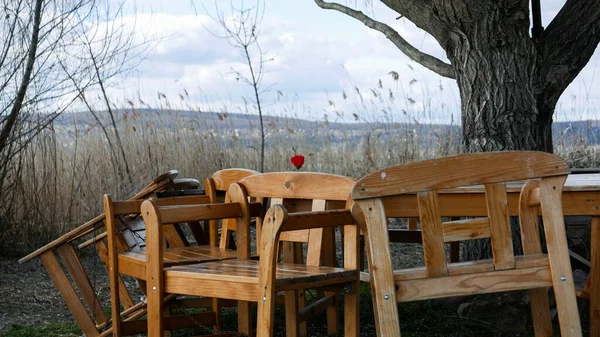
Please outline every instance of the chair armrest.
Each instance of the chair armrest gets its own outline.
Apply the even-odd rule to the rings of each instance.
[[[200,221],[228,218],[236,218],[242,216],[242,209],[240,203],[225,203],[223,204],[207,204],[193,205],[171,206],[160,206],[161,220],[162,224],[183,223],[183,222]]]
[[[287,213],[287,220],[282,225],[280,231],[289,231],[331,227],[356,224],[355,220],[349,209],[345,209],[341,210],[332,210],[308,212]]]

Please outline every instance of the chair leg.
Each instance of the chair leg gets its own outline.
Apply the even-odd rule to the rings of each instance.
[[[353,215],[358,219],[364,217],[363,223],[367,223],[371,224],[367,233],[366,228],[362,228],[366,243],[366,247],[369,269],[371,276],[371,287],[376,329],[378,336],[395,337],[400,337],[400,327],[396,297],[395,285],[393,281],[393,271],[390,261],[392,261],[389,249],[381,249],[380,247],[390,247],[387,225],[387,220],[381,202],[376,200],[359,200],[354,205],[352,209]],[[346,295],[348,301],[358,301],[358,287],[357,290],[356,298]],[[345,324],[351,323],[346,319]]]
[[[172,303],[168,302],[164,304],[163,305],[163,312],[164,318],[163,322],[165,321],[168,321],[170,316],[172,316],[172,311],[171,304]],[[172,331],[170,330],[165,330],[163,333],[163,337],[171,337],[172,335]],[[164,327],[164,323],[163,323],[163,327]]]
[[[164,333],[163,316],[164,316],[162,292],[158,291],[148,291],[147,294],[147,311],[148,337],[163,337]]]
[[[549,337],[553,336],[553,331],[552,322],[549,305],[548,290],[545,288],[540,288],[536,289],[531,289],[530,292],[531,311],[535,335],[537,337]]]
[[[324,244],[323,257],[323,262],[325,266],[338,267],[335,248],[336,246],[335,233],[333,228],[327,228],[323,230],[323,237],[322,239]],[[333,306],[328,307],[326,311],[327,321],[327,327],[329,335],[336,335],[338,331],[338,308],[335,302]],[[323,296],[332,296],[335,301],[337,295],[333,292],[325,292]]]
[[[331,335],[336,335],[338,331],[338,317],[337,304],[337,300],[335,300],[333,305],[328,307],[326,311],[327,319],[327,326],[328,334]],[[336,299],[336,293],[332,292],[325,292],[325,296],[333,296],[334,299]]]
[[[559,177],[545,178],[540,186],[541,192],[541,206],[551,273],[551,277],[555,294],[561,332],[561,336],[566,337],[578,337],[582,336],[581,328],[576,299],[574,284],[569,257],[566,232],[563,215],[562,208],[554,206],[561,204],[562,187],[567,177]]]
[[[344,295],[344,336],[351,337],[358,337],[360,332],[359,301],[360,293],[359,289],[360,285],[360,281],[357,281],[353,286],[354,290],[350,293]],[[332,334],[329,330],[328,334]]]
[[[121,337],[121,320],[120,309],[119,284],[117,280],[111,275],[110,281],[111,289],[111,300],[112,322],[113,332],[112,337]]]
[[[256,337],[269,337],[273,336],[274,332],[274,318],[275,300],[276,298],[275,291],[269,291],[264,299],[259,300],[258,304],[257,317],[257,328]]]
[[[304,290],[297,291],[298,306],[298,310],[300,310],[300,308],[304,308],[306,306],[305,295],[306,294],[305,290]],[[307,322],[305,321],[298,325],[298,333],[300,337],[307,337]]]
[[[293,263],[298,264],[303,264],[303,248],[301,243],[293,243],[292,246],[293,251],[292,258]],[[295,313],[298,313],[300,309],[306,307],[305,298],[305,290],[294,291],[296,298],[297,305]],[[298,327],[296,336],[305,337],[307,336],[307,323],[308,322],[304,321],[295,325],[299,326]]]
[[[212,298],[212,309],[215,314],[215,324],[213,328],[216,333],[220,332],[222,327],[221,318],[221,302],[219,298]]]
[[[251,302],[245,301],[238,301],[238,330],[239,332],[248,336],[252,336],[251,312]]]
[[[285,291],[285,305],[286,327],[286,337],[296,337],[301,336],[300,332],[300,328],[298,322],[299,301],[298,295],[300,291],[293,290]]]

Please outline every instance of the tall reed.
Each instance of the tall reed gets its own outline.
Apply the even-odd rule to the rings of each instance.
[[[217,170],[233,167],[257,169],[259,165],[260,130],[256,116],[229,113],[233,108],[210,109],[195,106],[188,101],[186,92],[176,104],[162,96],[160,106],[152,109],[143,103],[119,110],[117,125],[132,178],[131,182],[123,182],[117,173],[118,167],[106,141],[114,132],[109,125],[106,114],[98,113],[107,130],[102,130],[93,119],[82,113],[66,114],[33,140],[17,159],[9,177],[14,183],[13,188],[0,194],[0,256],[18,256],[36,248],[100,213],[102,194],[109,193],[120,199],[130,196],[154,177],[169,169],[177,169],[181,176],[203,180]],[[306,163],[302,170],[334,173],[358,178],[376,169],[395,164],[457,153],[461,150],[459,126],[436,124],[435,114],[449,113],[447,108],[431,99],[422,104],[415,104],[408,90],[398,84],[395,88],[386,88],[380,81],[375,87],[364,90],[357,88],[351,93],[341,93],[337,102],[331,99],[323,116],[316,116],[283,95],[278,105],[280,109],[265,116],[266,136],[265,171],[295,170],[288,160],[295,150],[306,156]],[[600,159],[596,146],[590,146],[582,130],[580,134],[566,133],[555,140],[557,153],[577,166],[598,166]],[[356,122],[343,124],[330,122],[330,118],[349,118]],[[346,112],[336,106],[350,106]],[[312,115],[310,121],[299,118]]]

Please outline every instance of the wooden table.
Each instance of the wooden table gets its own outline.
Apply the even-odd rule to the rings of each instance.
[[[590,298],[590,336],[600,337],[600,174],[573,174],[568,177],[563,192],[563,212],[565,216],[591,216],[591,269],[587,283],[583,291],[578,292],[579,297]],[[440,212],[442,217],[464,217],[487,216],[487,208],[482,187],[476,186],[467,188],[440,191],[439,198]],[[418,207],[415,195],[403,195],[396,197],[402,206],[396,207],[390,212],[389,217],[410,218],[418,217]],[[522,185],[518,183],[507,184],[509,215],[518,216],[519,195]],[[406,231],[390,230],[390,241],[402,238],[405,243],[407,238],[413,237],[413,242],[420,242],[420,231]]]

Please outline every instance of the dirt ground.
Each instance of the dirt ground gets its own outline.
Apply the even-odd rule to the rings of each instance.
[[[532,330],[528,304],[529,300],[527,294],[523,292],[508,294],[496,294],[465,298],[418,302],[400,305],[400,313],[403,333],[408,333],[407,336],[479,336],[483,334],[489,336],[530,336]],[[9,329],[11,325],[36,325],[54,322],[75,321],[38,258],[20,265],[16,259],[0,259],[0,335]],[[104,307],[109,307],[109,292],[107,275],[102,264],[93,253],[81,259]],[[396,268],[423,265],[421,246],[414,244],[403,244],[392,248]],[[360,330],[368,330],[366,336],[374,335],[373,314],[369,303],[361,304],[361,323],[366,323]],[[587,301],[580,301],[580,310],[585,331],[589,323],[588,307]],[[361,297],[361,301],[370,302],[370,296]],[[321,330],[318,326],[314,326],[314,330]],[[586,275],[582,275],[584,281]]]
[[[20,265],[16,259],[0,259],[0,333],[4,332],[12,325],[35,325],[53,322],[74,321],[73,317],[38,258]],[[108,299],[107,278],[102,265],[96,258],[86,258],[83,263],[92,271],[95,263],[99,271],[96,276],[100,298],[104,301]]]

